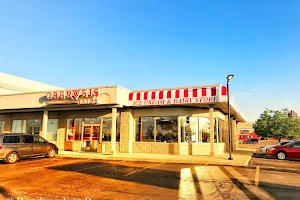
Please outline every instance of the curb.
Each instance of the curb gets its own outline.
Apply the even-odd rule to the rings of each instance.
[[[295,173],[300,174],[300,170],[299,169],[289,168],[272,167],[271,167],[256,165],[249,165],[248,168],[255,169],[258,167],[262,170],[273,171],[280,172]]]
[[[100,157],[93,157],[81,155],[74,155],[58,154],[57,157],[76,158],[90,159],[103,160],[119,160],[132,161],[151,162],[158,162],[174,164],[194,164],[210,166],[230,166],[243,167],[247,167],[248,164],[251,158],[251,157],[247,160],[246,165],[242,164],[233,164],[218,162],[200,161],[191,161],[173,160],[166,160],[152,159],[134,158],[115,157],[108,156],[99,158]]]

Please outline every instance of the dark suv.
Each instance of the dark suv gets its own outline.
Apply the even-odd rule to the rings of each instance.
[[[43,138],[38,135],[26,134],[1,134],[0,137],[0,160],[4,160],[5,162],[10,164],[15,163],[18,159],[22,158],[40,156],[45,156],[51,158],[56,157],[54,156],[58,153],[58,149],[56,145],[51,143],[47,141]]]
[[[251,138],[251,139],[246,140],[242,143],[247,144],[257,144],[258,143],[258,139]]]

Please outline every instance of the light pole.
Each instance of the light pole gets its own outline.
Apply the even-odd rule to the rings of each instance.
[[[231,120],[230,113],[230,99],[229,86],[229,82],[234,76],[233,74],[229,74],[227,77],[227,100],[228,116],[228,126],[229,142],[229,158],[227,159],[231,160],[233,159],[231,153],[231,134],[232,136],[231,131],[231,125],[230,118]]]

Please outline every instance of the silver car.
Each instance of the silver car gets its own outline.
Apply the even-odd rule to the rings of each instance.
[[[275,146],[282,146],[290,143],[294,141],[292,140],[284,140],[286,141],[282,141],[271,145],[263,145],[258,148],[257,153],[260,154],[267,154],[268,149],[269,149]]]
[[[0,160],[4,160],[5,162],[10,164],[14,163],[21,158],[33,157],[40,156],[45,156],[51,158],[56,157],[54,156],[58,153],[58,149],[56,145],[49,142],[43,138],[38,135],[26,134],[1,134],[0,137]]]

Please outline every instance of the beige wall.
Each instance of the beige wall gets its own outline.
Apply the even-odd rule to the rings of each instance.
[[[189,144],[185,143],[181,143],[183,144],[180,144],[180,155],[210,155],[210,143],[193,143]],[[217,155],[223,154],[224,152],[225,143],[215,143],[214,146],[214,154]]]
[[[50,101],[46,99],[46,93],[48,92],[35,92],[33,93],[25,93],[10,95],[6,95],[0,96],[0,112],[2,109],[2,113],[4,109],[16,109],[35,108],[39,108],[48,107],[50,106],[47,106],[46,102]],[[95,88],[99,88],[101,92],[101,95],[97,98],[101,101],[101,105],[118,104],[123,105],[127,105],[128,103],[128,96],[130,91],[120,87],[114,86],[112,87],[93,87]],[[84,89],[86,88],[82,88],[80,89]],[[54,101],[56,100],[51,100]]]
[[[120,151],[126,153],[132,153],[132,145],[134,133],[134,124],[135,122],[132,115],[132,110],[130,109],[126,110],[123,110],[121,113],[120,133],[121,131],[120,140]]]
[[[179,144],[178,143],[174,143],[152,142],[134,142],[133,145],[133,153],[148,153],[167,154],[172,154],[177,155],[179,154],[179,150],[178,148]]]
[[[25,92],[43,91],[52,90],[56,90],[63,89],[58,87],[43,83],[38,82],[23,78],[7,74],[0,72],[0,95],[9,94],[13,94]]]
[[[181,144],[177,143],[149,142],[134,142],[133,145],[133,153],[153,153],[162,154],[183,155],[210,155],[210,143],[190,143],[192,144],[185,143],[181,143]],[[224,151],[225,143],[216,143],[218,144],[214,144],[215,148],[215,155],[219,155],[224,153]]]
[[[105,145],[105,152],[108,153],[111,151],[111,142],[109,141],[105,142],[102,143]],[[116,152],[120,152],[120,142],[116,142]]]

